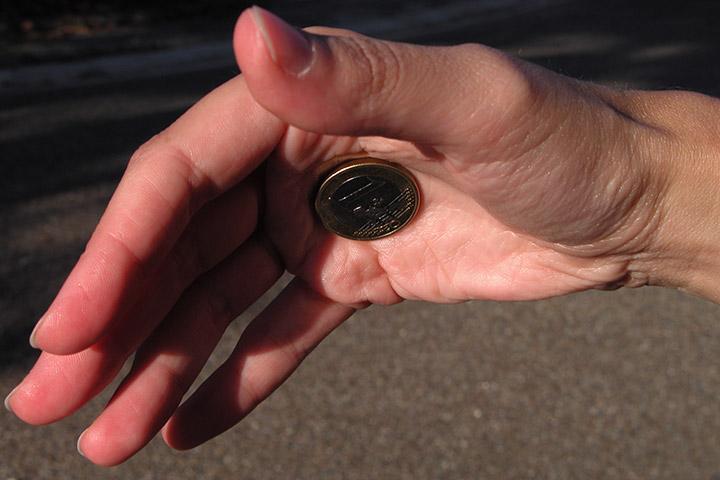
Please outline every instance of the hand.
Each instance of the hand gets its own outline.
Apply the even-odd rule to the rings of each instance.
[[[438,48],[383,42],[340,30],[316,28],[303,35],[257,7],[240,16],[235,35],[236,56],[244,74],[219,87],[136,153],[84,253],[31,337],[42,353],[35,366],[6,402],[21,419],[34,424],[50,423],[73,413],[103,389],[117,374],[126,359],[137,351],[132,369],[102,413],[77,442],[83,454],[99,465],[119,464],[140,449],[161,429],[165,441],[174,448],[191,448],[233,426],[284,381],[311,350],[356,309],[372,303],[391,304],[407,298],[449,303],[471,299],[530,300],[593,288],[646,284],[655,280],[651,258],[658,257],[663,231],[671,176],[658,149],[667,136],[642,106],[641,98],[564,78],[478,45]],[[360,151],[404,165],[416,175],[423,196],[420,213],[407,228],[387,238],[365,243],[339,238],[323,230],[313,216],[308,199],[320,172],[335,155]],[[229,323],[269,288],[286,269],[298,276],[247,328],[230,358],[181,407],[180,402]]]

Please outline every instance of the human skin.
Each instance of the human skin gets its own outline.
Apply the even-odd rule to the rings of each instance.
[[[714,214],[720,204],[717,191],[720,105],[713,98],[686,92],[618,91],[561,76],[479,45],[428,47],[378,41],[343,30],[316,28],[298,32],[256,6],[240,15],[235,34],[235,53],[243,74],[218,88],[136,152],[85,251],[30,339],[42,352],[35,366],[6,400],[6,406],[28,424],[49,424],[73,413],[110,383],[130,355],[136,353],[133,367],[105,409],[77,441],[82,454],[98,465],[113,465],[128,459],[159,432],[173,448],[193,448],[234,425],[282,383],[321,340],[360,307],[417,299],[436,302],[475,300],[533,300],[595,288],[659,285],[683,289],[716,301],[720,298],[713,276],[718,271]],[[311,211],[310,193],[335,156],[357,152],[399,163],[414,172],[422,193],[421,211],[408,227],[389,237],[369,242],[346,240],[323,230]],[[180,402],[230,322],[288,270],[297,277],[246,329],[231,357],[181,406]]]

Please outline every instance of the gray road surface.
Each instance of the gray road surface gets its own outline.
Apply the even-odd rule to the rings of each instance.
[[[634,291],[594,292],[533,303],[474,302],[448,307],[410,302],[390,308],[370,308],[337,330],[281,389],[232,431],[191,452],[173,452],[157,439],[123,466],[107,470],[92,466],[75,452],[75,438],[101,409],[112,388],[74,417],[42,428],[26,426],[3,410],[0,414],[0,479],[81,479],[314,478],[661,479],[720,479],[720,342],[719,307],[672,291],[648,288]],[[235,74],[230,57],[206,67],[162,70],[137,78],[106,78],[102,72],[91,82],[0,92],[0,384],[3,395],[17,383],[37,355],[27,345],[27,335],[80,252],[134,147],[172,120],[204,92]],[[663,8],[658,2],[520,2],[501,7],[474,2],[444,2],[442,12],[418,5],[410,11],[395,9],[391,23],[376,14],[398,2],[369,2],[362,16],[329,12],[301,1],[288,3],[288,12],[302,23],[364,23],[364,30],[383,36],[428,43],[485,42],[564,73],[616,85],[658,88],[690,88],[713,94],[720,93],[716,2],[688,2]],[[227,355],[251,312],[232,327],[208,366],[211,370]]]

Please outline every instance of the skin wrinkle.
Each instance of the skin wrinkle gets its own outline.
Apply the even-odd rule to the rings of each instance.
[[[527,276],[528,272],[536,270],[528,268],[528,257],[535,261],[542,259],[542,255],[536,256],[534,251],[531,250],[522,254],[518,255],[512,253],[512,249],[504,249],[508,253],[496,258],[495,263],[510,266],[510,268],[500,269],[502,281],[498,283],[514,285],[512,284],[521,284],[525,282],[518,282],[518,279],[524,276]],[[553,273],[554,268],[550,268],[550,274]],[[549,273],[546,271],[544,277]],[[521,299],[524,296],[520,295]]]
[[[652,271],[655,275],[649,282],[660,284],[680,284],[682,288],[717,300],[718,296],[712,293],[715,289],[711,287],[715,282],[713,272],[717,271],[716,237],[708,227],[706,212],[713,212],[717,203],[716,182],[707,182],[708,178],[717,179],[717,163],[718,153],[717,140],[709,147],[700,147],[706,138],[704,112],[697,116],[691,115],[689,120],[677,125],[676,137],[671,140],[664,138],[667,156],[664,160],[669,167],[671,177],[665,185],[668,192],[664,197],[663,206],[665,217],[659,224],[659,234],[654,239],[653,250],[664,255],[656,260],[638,262],[636,268],[640,270],[663,264],[669,266],[664,272],[657,267]],[[690,134],[694,141],[689,143],[680,140]],[[679,92],[676,101],[686,100],[686,95]],[[672,102],[662,107],[674,113]],[[698,96],[691,95],[691,100],[699,100]],[[691,286],[700,285],[700,290]],[[694,212],[702,212],[698,217]]]
[[[360,301],[364,302],[369,300],[376,296],[371,293],[370,289],[378,291],[384,290],[383,286],[390,287],[391,292],[387,294],[383,302],[377,303],[388,304],[396,303],[402,300],[392,288],[389,283],[387,273],[380,261],[380,254],[377,249],[373,249],[373,261],[366,264],[365,271],[371,271],[369,276],[363,275],[364,282],[360,283],[363,285],[363,292]],[[391,299],[394,293],[395,298]],[[371,265],[375,267],[371,269]]]
[[[582,251],[597,253],[602,244],[620,244],[624,250],[630,253],[634,253],[647,246],[647,242],[652,238],[663,216],[663,210],[659,205],[659,199],[663,198],[666,190],[665,181],[654,174],[641,173],[637,175],[625,174],[620,174],[620,181],[622,186],[614,189],[610,188],[606,193],[618,197],[615,202],[621,204],[621,210],[627,212],[624,216],[624,221],[618,222],[620,226],[617,230],[610,232],[607,237],[598,240],[589,245],[577,247]],[[644,153],[646,149],[644,143],[649,132],[652,136],[665,135],[664,130],[639,122],[633,115],[622,115],[623,124],[631,121],[632,125],[626,125],[619,130],[623,132],[630,132],[630,139],[625,135],[616,135],[615,138],[626,139],[622,147],[629,153],[626,157],[636,162],[639,158],[639,167],[642,171],[649,172],[649,166],[646,159],[650,157]],[[653,178],[656,182],[650,185],[647,181],[648,178]],[[627,169],[633,168],[631,164],[624,164]],[[640,185],[630,179],[639,179]],[[636,231],[636,225],[641,225],[640,231]],[[613,105],[613,111],[617,113],[618,108]],[[611,249],[603,246],[610,254]],[[610,216],[611,212],[607,212],[606,219]],[[627,191],[635,193],[627,195]],[[624,158],[621,154],[617,158]],[[616,148],[620,148],[616,142]]]
[[[349,108],[363,113],[359,115],[367,121],[366,128],[371,127],[376,120],[378,111],[383,111],[386,104],[394,104],[393,100],[398,94],[397,88],[406,82],[401,83],[403,74],[402,63],[394,48],[383,42],[367,42],[364,38],[350,36],[333,40],[344,43],[344,53],[353,52],[353,60],[361,65],[355,71],[365,72],[360,75],[361,82],[355,82],[355,90]],[[333,39],[328,42],[332,50]]]
[[[557,183],[573,186],[561,194],[561,189],[552,189],[548,192],[554,197],[549,200],[541,202],[548,208],[556,209],[556,213],[550,213],[549,217],[561,218],[566,235],[573,236],[579,230],[583,229],[576,224],[586,218],[583,211],[588,202],[587,196],[592,190],[592,184],[587,184],[588,180],[595,177],[595,156],[591,154],[582,155],[593,145],[588,145],[584,136],[579,137],[568,134],[568,130],[574,131],[579,127],[575,124],[569,125],[570,115],[565,114],[549,123],[557,123],[557,128],[549,132],[537,146],[535,151],[529,151],[525,155],[535,154],[538,158],[537,163],[550,165],[546,171],[546,178],[541,180],[534,180],[552,184]],[[553,150],[552,146],[558,137],[580,141],[575,147],[573,154],[577,157],[577,162],[585,173],[580,175],[575,171],[569,169],[561,162],[554,161],[552,154],[548,155],[547,150]],[[549,226],[536,224],[534,230],[542,237],[554,237],[558,233],[547,230]],[[568,202],[558,195],[571,198],[578,200]],[[571,110],[575,107],[566,107]],[[580,129],[586,128],[583,124]]]
[[[665,190],[662,179],[653,187],[643,184],[639,187],[632,184],[630,187],[642,192],[634,196],[626,196],[630,200],[626,200],[624,221],[620,223],[619,228],[610,232],[607,237],[600,238],[593,242],[582,245],[566,245],[556,244],[555,248],[582,256],[592,256],[602,254],[612,255],[637,256],[647,247],[656,233],[659,226],[663,222],[664,210],[660,205],[661,199],[665,197]],[[624,175],[626,181],[630,181],[630,175]],[[645,192],[655,192],[651,194]]]
[[[347,283],[350,290],[357,285],[362,285],[360,296],[351,303],[366,302],[381,304],[393,304],[401,301],[394,291],[387,291],[384,287],[388,286],[386,271],[379,265],[379,255],[377,249],[368,245],[363,249],[366,250],[366,254],[356,256],[352,263],[354,265],[362,265],[357,270],[356,278],[351,282]],[[338,271],[336,275],[343,276],[342,271]],[[365,260],[372,257],[372,261]]]
[[[466,247],[472,243],[472,238],[468,235],[453,249],[449,251],[450,256],[446,261],[441,263],[442,272],[448,280],[447,285],[451,285],[456,289],[465,284],[466,281],[458,282],[458,277],[462,278],[462,273],[457,266],[461,264]],[[469,298],[467,293],[464,288],[459,294],[448,293],[442,294],[446,298],[450,298],[454,301],[460,301],[464,298]],[[442,230],[437,238],[438,243],[446,237],[459,236],[457,232],[452,231],[452,228]],[[451,265],[453,268],[453,274],[450,274],[445,265]],[[440,257],[434,250],[430,244],[430,247],[433,251],[434,256],[439,259]]]
[[[439,257],[434,248],[431,241],[427,238],[423,238],[423,252],[429,255],[432,260],[429,265],[425,265],[425,270],[428,271],[430,266],[434,265],[435,267],[428,276],[428,281],[433,283],[435,292],[435,298],[451,298],[447,295],[443,294],[443,285],[454,285],[453,278],[449,273],[443,260]],[[439,277],[437,274],[439,272]]]
[[[124,228],[116,230],[110,230],[101,223],[90,242],[97,242],[104,237],[121,246],[133,259],[134,267],[140,269],[140,279],[147,279],[155,269],[160,260],[156,259],[153,263],[152,259],[144,259],[140,252],[136,252],[128,246],[128,241],[122,233],[126,228],[127,223],[134,225],[133,230],[137,231],[141,228],[139,221],[124,211],[120,211],[116,214],[124,220],[121,224]],[[157,194],[167,206],[171,206],[168,200],[158,192],[158,187],[152,182],[146,180],[145,184],[150,185]],[[189,219],[187,211],[182,220],[184,226],[187,226]],[[145,241],[145,248],[152,248],[147,246],[149,242]],[[155,243],[154,238],[149,244]]]
[[[605,102],[613,111],[634,124],[634,126],[648,133],[652,136],[659,136],[667,138],[677,138],[675,132],[664,123],[655,121],[652,112],[647,109],[643,103],[638,97],[638,95],[663,95],[669,92],[646,92],[631,90],[619,90],[594,84],[584,84],[584,88],[588,89],[593,94]],[[687,92],[673,92],[678,94],[682,94]]]
[[[463,241],[458,247],[455,254],[456,269],[456,274],[464,278],[460,285],[465,285],[465,287],[457,286],[460,290],[460,295],[455,295],[458,301],[462,301],[463,299],[472,298],[473,296],[471,293],[473,284],[472,280],[468,281],[467,275],[463,276],[463,272],[457,268],[457,264],[461,264],[463,256],[471,245],[472,243],[472,238],[468,237],[463,240]]]
[[[127,245],[127,240],[121,231],[107,229],[103,229],[98,232],[101,236],[98,240],[104,239],[109,240],[114,244],[120,246],[125,253],[132,258],[134,265],[142,271],[141,277],[145,278],[151,271],[151,269],[147,262],[143,261],[141,256]],[[138,222],[131,216],[121,212],[124,222],[122,223],[129,223],[135,225],[136,229],[139,225]],[[112,255],[112,249],[109,251],[104,249],[99,251],[103,260],[107,261],[107,257]]]
[[[563,130],[564,119],[569,117],[565,114],[559,121],[547,122],[556,128],[550,128],[547,132],[540,135],[535,131],[535,127],[531,128],[523,128],[515,127],[493,145],[486,147],[486,151],[496,148],[503,153],[503,161],[494,161],[495,173],[489,176],[487,172],[492,170],[493,161],[489,165],[485,159],[479,166],[483,168],[485,177],[495,178],[499,182],[503,177],[503,171],[516,182],[516,187],[509,186],[510,191],[516,190],[527,181],[522,176],[537,175],[537,160],[523,161],[522,158],[531,154],[538,156],[537,152],[544,145],[548,143]],[[541,115],[543,110],[553,103],[546,100],[545,96],[537,93],[531,96],[531,107],[520,113],[522,117],[534,118],[530,113]],[[481,191],[488,192],[505,190],[497,187],[486,187]],[[507,145],[522,145],[516,148],[516,152],[508,151]],[[499,205],[505,200],[501,198],[491,202]],[[524,125],[523,121],[517,121],[515,125]],[[527,197],[521,194],[515,196],[522,198]],[[516,160],[508,161],[507,156]],[[536,92],[543,90],[536,88]],[[519,133],[521,139],[516,138]],[[528,144],[532,138],[532,143]]]
[[[141,178],[145,183],[151,187],[155,194],[165,205],[170,210],[174,209],[173,204],[167,196],[163,193],[162,189],[158,187],[157,182],[153,180],[152,175],[146,174],[141,176]],[[191,206],[190,202],[186,202],[183,208],[183,224],[187,224],[192,217],[196,209]],[[193,192],[193,187],[192,182],[186,176],[181,173],[178,177],[185,183],[187,192]],[[185,196],[190,197],[190,194]]]
[[[625,265],[620,261],[613,263],[599,263],[590,259],[586,260],[581,258],[576,259],[571,269],[564,265],[568,260],[557,257],[549,256],[546,265],[551,269],[565,276],[571,277],[585,284],[583,287],[577,287],[578,291],[584,288],[601,288],[608,284],[616,281],[623,277],[625,270]],[[582,264],[590,262],[587,266]],[[563,255],[558,252],[558,256]]]
[[[612,186],[613,178],[617,178],[617,174],[610,178],[609,188],[601,195],[606,198],[610,196],[611,200],[607,203],[611,205],[616,203],[616,206],[608,206],[598,219],[596,218],[596,226],[595,231],[607,230],[612,231],[614,224],[622,224],[622,221],[611,217],[621,217],[627,215],[628,207],[622,205],[626,196],[623,183],[616,187]],[[591,169],[581,178],[594,178],[597,176],[592,172],[597,168],[595,160],[582,163]],[[577,220],[569,220],[573,222],[581,221],[585,220],[585,208],[580,208],[574,216]],[[596,199],[599,193],[593,188],[583,187],[580,191],[587,192],[595,192]],[[578,206],[587,204],[589,202],[593,202],[592,198],[579,202],[575,202]],[[619,174],[622,178],[621,182],[631,181],[627,175]],[[600,153],[592,153],[588,158],[600,158]],[[553,135],[559,135],[564,127],[562,126],[555,131]],[[553,201],[552,204],[557,204],[562,205],[562,201]],[[620,200],[612,200],[612,195],[616,195]],[[596,145],[589,145],[587,148],[594,149]],[[634,198],[630,198],[628,202],[634,202]],[[618,211],[622,211],[622,215],[618,215]]]
[[[517,279],[529,275],[527,274],[535,269],[529,268],[526,255],[515,255],[504,258],[504,261],[513,264],[513,267],[505,270],[507,273],[503,276],[504,283],[511,284],[517,284]]]

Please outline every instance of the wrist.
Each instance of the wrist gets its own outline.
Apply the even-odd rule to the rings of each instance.
[[[628,94],[629,102],[625,105],[636,119],[646,124],[655,132],[649,144],[652,151],[652,175],[662,178],[656,214],[656,226],[646,248],[630,265],[630,269],[646,279],[646,283],[678,288],[720,303],[720,196],[720,101],[707,96],[686,92],[644,92]]]

